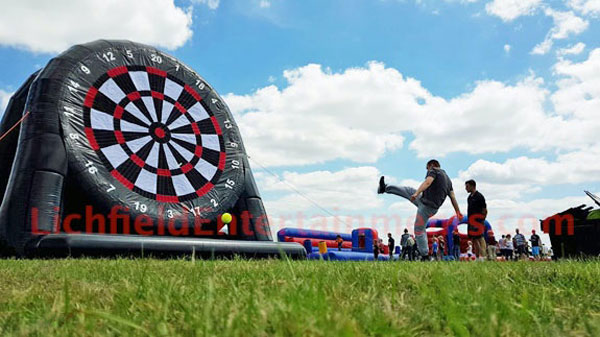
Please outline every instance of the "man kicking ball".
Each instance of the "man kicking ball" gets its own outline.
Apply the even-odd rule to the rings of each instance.
[[[449,196],[455,211],[458,218],[463,219],[453,190],[451,181],[444,170],[441,169],[438,161],[434,159],[428,162],[426,166],[427,172],[425,180],[416,191],[413,187],[400,187],[385,184],[384,175],[380,178],[378,190],[378,194],[386,193],[393,194],[406,198],[414,204],[417,208],[417,213],[414,225],[414,232],[416,239],[418,249],[422,260],[428,260],[429,251],[425,226],[428,220],[437,213],[438,209],[441,207],[447,196]]]

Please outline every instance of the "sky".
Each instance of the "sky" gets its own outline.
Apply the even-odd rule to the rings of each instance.
[[[488,204],[488,218],[497,235],[511,233],[518,227],[526,233],[539,228],[538,220],[573,206],[592,203],[582,191],[600,192],[600,52],[600,0],[305,0],[194,0],[20,1],[0,0],[0,110],[4,109],[11,94],[34,72],[67,47],[101,38],[123,38],[154,45],[196,70],[223,96],[238,123],[274,231],[284,226],[346,231],[359,226],[400,234],[405,227],[412,229],[415,207],[396,196],[375,194],[379,177],[384,174],[388,183],[418,186],[425,176],[425,162],[436,157],[452,179],[462,211],[466,212],[465,180],[475,179]],[[448,200],[435,217],[446,218],[454,213]]]

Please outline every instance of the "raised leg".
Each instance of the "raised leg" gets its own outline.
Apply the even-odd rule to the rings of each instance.
[[[406,186],[400,186],[388,185],[385,190],[385,193],[398,195],[410,201],[415,205],[418,206],[418,204],[416,200],[415,201],[411,201],[410,199],[412,195],[416,192],[416,189]]]

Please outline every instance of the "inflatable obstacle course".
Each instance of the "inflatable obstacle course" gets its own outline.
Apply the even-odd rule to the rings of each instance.
[[[307,230],[295,228],[283,228],[277,234],[278,242],[295,242],[302,243],[308,255],[308,259],[315,260],[350,261],[374,261],[373,247],[373,243],[379,239],[378,233],[375,229],[367,228],[362,228],[354,229],[351,233],[333,232],[313,230]],[[384,252],[379,254],[378,260],[389,260],[389,248],[385,244]],[[339,235],[343,240],[342,249],[338,250],[336,239]],[[326,246],[326,252],[323,250]]]
[[[152,47],[126,41],[100,41],[75,46],[51,60],[45,67],[31,76],[12,98],[0,123],[0,131],[6,136],[0,143],[0,187],[3,197],[0,212],[0,245],[6,253],[22,255],[62,252],[90,254],[140,251],[153,252],[194,252],[199,254],[304,255],[303,247],[295,243],[273,243],[266,214],[247,159],[239,130],[226,104],[207,82],[194,71],[176,59]]]

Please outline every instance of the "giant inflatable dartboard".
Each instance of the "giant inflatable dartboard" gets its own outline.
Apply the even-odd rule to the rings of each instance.
[[[171,219],[189,219],[187,226],[196,226],[198,217],[214,228],[221,229],[218,219],[226,211],[238,217],[247,210],[254,217],[245,228],[238,228],[226,239],[271,240],[266,214],[252,175],[238,128],[231,113],[222,99],[202,77],[176,59],[154,48],[126,41],[100,41],[75,46],[50,61],[47,66],[31,77],[14,95],[0,124],[3,133],[25,116],[21,125],[0,144],[0,188],[5,191],[0,212],[0,242],[22,252],[29,245],[36,245],[34,229],[55,230],[55,219],[66,217],[65,210],[84,213],[84,206],[90,206],[97,211],[108,212],[116,207],[125,211],[132,220],[144,215],[154,224]],[[259,221],[263,231],[256,230]],[[75,240],[75,235],[64,240]]]

